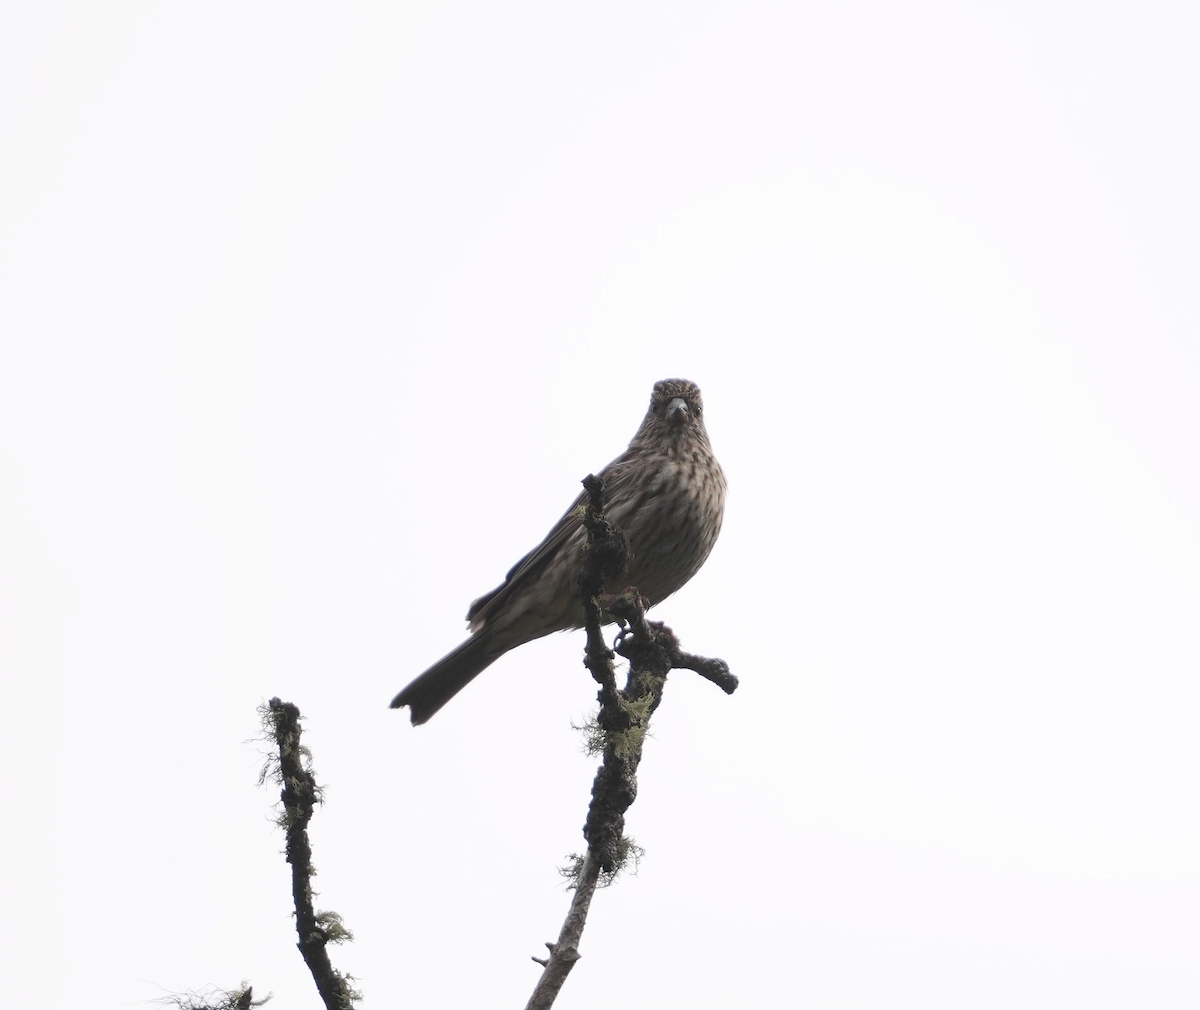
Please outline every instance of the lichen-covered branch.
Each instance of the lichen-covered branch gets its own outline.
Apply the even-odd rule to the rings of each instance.
[[[651,716],[661,702],[667,675],[672,668],[693,669],[731,694],[738,684],[723,661],[681,653],[675,635],[661,623],[645,621],[646,601],[633,586],[617,597],[604,595],[603,586],[620,583],[629,561],[628,545],[620,529],[604,518],[602,504],[603,482],[591,474],[582,482],[589,495],[584,520],[588,541],[580,579],[587,637],[585,664],[599,685],[597,726],[603,738],[603,759],[594,781],[584,833],[588,845],[574,875],[572,903],[556,943],[546,943],[551,956],[536,960],[544,969],[525,1010],[549,1010],[573,966],[580,956],[578,946],[597,883],[614,877],[635,847],[624,834],[624,815],[638,794],[636,774]],[[617,689],[612,650],[608,648],[601,630],[604,617],[622,624],[616,651],[630,662],[625,688]]]
[[[253,987],[244,982],[238,989],[224,990],[214,986],[208,986],[205,990],[179,994],[171,994],[157,999],[152,1002],[157,1006],[179,1010],[248,1010],[265,1005],[271,999],[270,995],[258,1000],[253,999]]]
[[[353,938],[336,913],[314,911],[311,881],[314,872],[307,826],[322,795],[312,771],[311,755],[301,744],[300,712],[295,705],[273,697],[262,710],[265,728],[277,745],[278,760],[272,759],[263,773],[263,781],[272,776],[281,786],[282,812],[278,820],[286,835],[286,858],[292,869],[292,887],[299,941],[297,945],[308,967],[327,1010],[352,1010],[361,995],[350,987],[350,976],[344,976],[333,967],[326,948],[329,943],[343,942]]]

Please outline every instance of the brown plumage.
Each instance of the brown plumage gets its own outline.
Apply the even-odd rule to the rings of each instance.
[[[692,381],[670,378],[655,384],[648,412],[626,451],[602,470],[605,516],[624,530],[632,555],[626,577],[604,589],[615,594],[632,585],[655,605],[674,593],[696,573],[709,555],[721,527],[726,486],[724,475],[712,452],[703,421],[700,391]],[[487,666],[511,649],[552,632],[582,627],[583,615],[578,579],[586,537],[581,518],[582,493],[539,545],[513,567],[500,587],[472,602],[467,617],[471,634],[462,644],[414,680],[391,701],[391,708],[410,706],[413,724],[424,723]]]

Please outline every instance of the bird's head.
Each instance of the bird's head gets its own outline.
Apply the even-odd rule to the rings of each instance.
[[[634,442],[646,438],[692,438],[704,435],[703,406],[699,388],[693,382],[682,379],[665,379],[656,383],[653,389],[649,410]]]

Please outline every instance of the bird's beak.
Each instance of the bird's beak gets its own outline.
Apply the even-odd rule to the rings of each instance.
[[[666,413],[666,418],[668,422],[674,425],[679,425],[685,423],[689,417],[689,409],[684,399],[677,397],[668,402]]]

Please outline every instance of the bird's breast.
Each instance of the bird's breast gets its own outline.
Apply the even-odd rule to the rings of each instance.
[[[691,578],[709,555],[720,529],[724,505],[725,483],[723,475],[711,452],[696,450],[661,455],[641,461],[645,469],[643,480],[628,494],[610,503],[610,516],[623,528],[630,544],[632,560],[625,584],[635,586],[655,604],[672,594]]]

